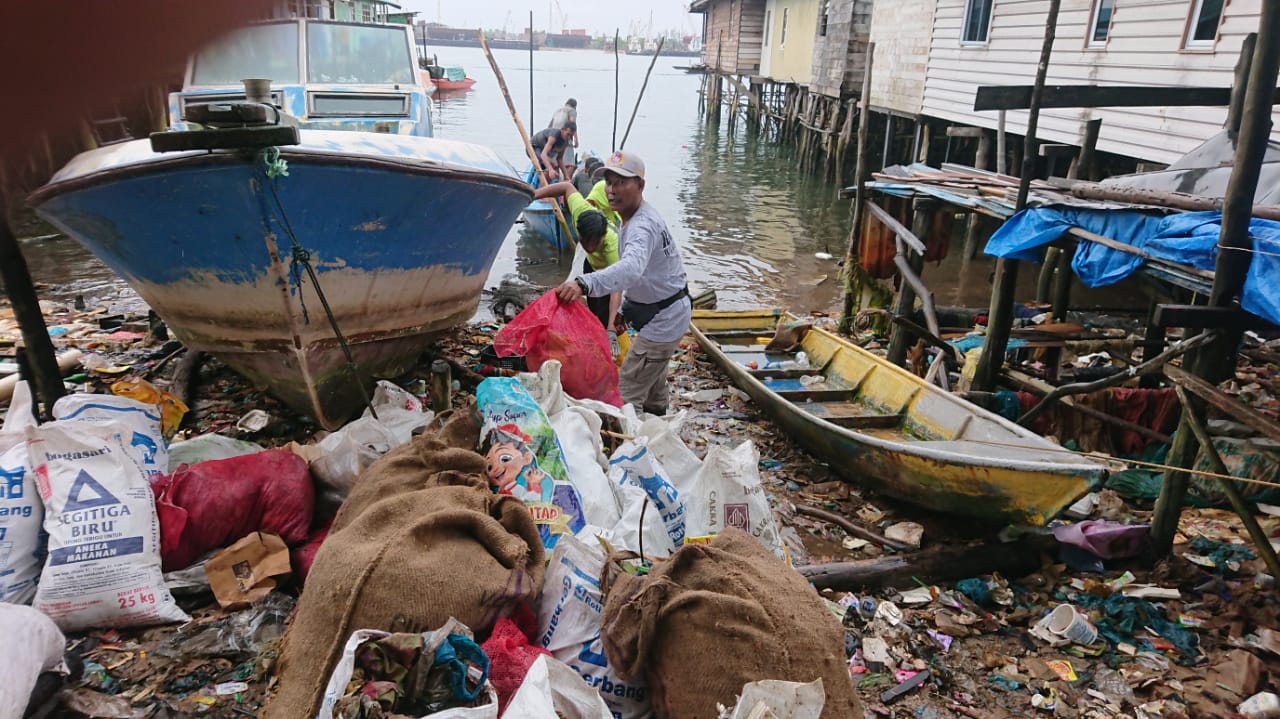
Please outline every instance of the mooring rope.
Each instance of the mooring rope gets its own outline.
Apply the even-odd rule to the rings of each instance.
[[[278,177],[288,176],[288,163],[282,158],[278,146],[263,149],[259,156],[262,161],[262,172],[280,220],[291,242],[290,274],[297,289],[300,306],[303,314],[304,323],[309,324],[309,318],[305,304],[300,268],[305,271],[315,291],[343,353],[352,376],[372,417],[379,419],[367,389],[361,381],[356,361],[321,286],[311,261],[311,253],[300,244],[278,194],[275,184]]]
[[[1205,477],[1280,488],[1280,483],[1239,476],[1222,474],[1206,470],[1199,470],[1140,460],[1116,457],[1099,452],[1087,452],[1074,450],[1064,447],[1033,447],[1019,444],[971,439],[956,440],[978,444],[1019,449],[1030,451],[1066,453],[1075,456],[1089,457],[1109,462],[1122,463],[1145,468],[1158,469],[1168,472],[1180,472]]]

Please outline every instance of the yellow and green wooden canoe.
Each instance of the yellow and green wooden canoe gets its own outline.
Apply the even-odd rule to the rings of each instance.
[[[787,367],[796,355],[765,353],[764,348],[781,318],[795,319],[781,310],[693,311],[693,333],[702,349],[791,436],[851,482],[932,510],[974,518],[1042,526],[1105,478],[1106,465],[1072,453],[1033,432],[943,390],[832,333],[814,327],[805,334],[800,348],[807,356],[810,369]]]

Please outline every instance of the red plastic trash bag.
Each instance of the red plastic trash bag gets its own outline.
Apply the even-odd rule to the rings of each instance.
[[[276,533],[289,545],[307,540],[314,508],[314,488],[306,461],[287,450],[268,450],[257,453],[181,466],[172,474],[159,477],[151,484],[160,526],[162,567],[166,572],[188,567],[207,551],[229,545],[250,533],[261,530]]]
[[[531,666],[541,655],[551,656],[550,652],[532,644],[520,626],[521,622],[533,627],[536,621],[527,607],[522,605],[510,618],[502,618],[497,621],[489,638],[481,647],[490,660],[489,680],[499,697],[499,716],[504,710],[523,682]]]
[[[501,357],[516,355],[525,357],[529,371],[536,372],[546,360],[559,360],[563,367],[561,378],[565,391],[574,398],[600,400],[620,407],[622,403],[618,387],[618,370],[615,364],[606,330],[585,305],[579,302],[561,303],[552,290],[529,305],[499,331],[494,340],[494,351]]]

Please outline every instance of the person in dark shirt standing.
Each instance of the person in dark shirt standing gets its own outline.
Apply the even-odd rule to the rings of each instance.
[[[536,133],[531,139],[531,144],[540,161],[541,166],[546,173],[548,183],[561,179],[561,167],[563,153],[575,136],[577,128],[576,123],[570,121],[560,128],[547,128]]]
[[[550,128],[560,128],[569,123],[577,124],[578,115],[576,98],[569,98],[564,105],[556,110],[548,126]],[[571,179],[577,164],[577,156],[576,149],[578,145],[576,134],[572,141],[563,151],[561,164],[562,168],[560,174],[563,179]]]

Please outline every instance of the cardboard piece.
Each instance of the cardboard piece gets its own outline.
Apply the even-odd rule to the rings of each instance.
[[[1214,667],[1210,675],[1210,682],[1226,688],[1242,697],[1249,697],[1261,690],[1266,680],[1267,672],[1264,663],[1251,653],[1241,650],[1232,650],[1227,657],[1227,661]]]
[[[220,606],[226,609],[246,607],[266,595],[278,585],[277,578],[287,575],[291,572],[288,547],[278,535],[267,532],[253,532],[206,560],[204,567],[212,590]]]

